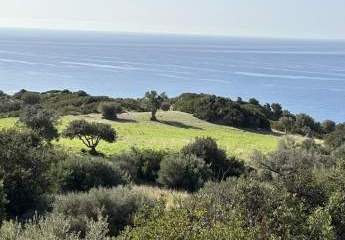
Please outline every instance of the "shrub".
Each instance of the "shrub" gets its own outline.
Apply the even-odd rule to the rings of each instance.
[[[111,240],[110,237],[107,237],[108,231],[108,226],[105,218],[99,216],[96,221],[90,219],[86,219],[85,223],[86,227],[85,238],[83,238],[78,234],[71,232],[72,228],[72,222],[71,218],[64,216],[60,214],[55,214],[44,217],[36,218],[23,224],[13,221],[7,221],[2,225],[0,229],[0,233],[1,239],[10,240],[83,240]]]
[[[109,120],[113,120],[117,119],[117,114],[119,114],[123,111],[122,107],[118,104],[110,103],[102,103],[100,107],[103,118]]]
[[[49,142],[59,137],[58,131],[56,127],[54,126],[57,122],[57,116],[51,111],[50,111],[33,106],[25,108],[25,109],[22,113],[19,120],[26,126],[31,129],[35,132],[40,136],[45,139]]]
[[[238,161],[234,158],[228,159],[224,150],[219,148],[215,140],[209,137],[205,138],[196,138],[194,142],[189,144],[182,148],[181,153],[187,155],[194,155],[202,159],[209,165],[212,170],[214,179],[221,180],[230,176],[240,176],[244,172],[245,168],[243,163]]]
[[[308,235],[305,222],[307,217],[304,213],[303,204],[283,187],[250,179],[238,178],[240,179],[228,179],[220,183],[210,183],[205,186],[197,196],[197,201],[201,203],[205,202],[210,206],[211,210],[216,217],[220,218],[234,214],[234,213],[244,217],[242,226],[251,229],[258,229],[259,238],[252,239],[305,239]]]
[[[112,163],[107,160],[99,159],[77,158],[73,160],[67,160],[63,167],[63,174],[61,182],[61,189],[64,191],[87,191],[95,187],[103,187],[108,188],[120,185],[126,184],[126,178],[120,169]]]
[[[334,131],[327,135],[326,134],[325,141],[326,146],[327,146],[332,149],[335,149],[339,147],[345,143],[345,124],[339,124]]]
[[[181,189],[189,191],[195,191],[202,187],[205,182],[210,178],[211,172],[208,166],[203,159],[198,158],[194,155],[183,155],[171,155],[167,156],[162,160],[160,170],[158,174],[159,175],[158,182],[166,187],[177,189]]]
[[[12,130],[4,130],[0,132],[0,167],[3,171],[3,178],[4,190],[7,196],[8,204],[6,205],[7,215],[11,217],[17,217],[21,218],[30,216],[36,211],[40,211],[45,210],[48,194],[53,193],[55,189],[55,180],[51,170],[52,165],[59,160],[63,160],[63,156],[52,147],[43,144],[41,139],[35,134],[29,131],[19,132]]]
[[[321,126],[324,134],[328,134],[334,131],[336,127],[336,123],[334,121],[328,120],[324,120],[326,121],[322,122]]]
[[[334,192],[330,198],[327,208],[331,216],[332,225],[334,226],[335,234],[336,232],[337,239],[344,239],[345,237],[345,217],[344,219],[345,213],[345,195],[343,191],[336,191],[338,192]]]
[[[149,149],[145,149],[131,148],[132,149],[119,155],[113,156],[113,162],[120,166],[121,170],[123,170],[135,183],[142,184],[155,184],[158,177],[158,172],[160,169],[160,164],[162,160],[167,154],[165,151],[158,151]]]
[[[141,193],[135,191],[125,187],[118,187],[113,189],[93,189],[87,193],[72,193],[65,195],[58,196],[54,206],[53,212],[71,218],[71,229],[75,232],[80,232],[84,236],[87,229],[87,219],[97,220],[99,213],[105,218],[107,218],[107,222],[109,225],[109,230],[111,235],[117,235],[125,226],[133,224],[133,219],[136,212],[144,206],[153,206],[154,202]]]
[[[310,152],[303,150],[296,149],[288,150],[284,149],[265,156],[261,154],[257,154],[252,158],[253,162],[259,165],[259,168],[269,171],[274,179],[284,186],[289,192],[293,194],[303,202],[305,203],[307,209],[310,210],[316,207],[321,206],[327,201],[327,190],[323,183],[317,181],[317,177],[315,174],[317,170],[321,171],[330,167],[334,167],[335,161],[329,156],[320,154],[316,152]]]
[[[25,103],[23,104],[30,105],[35,105],[40,103],[41,99],[40,95],[37,93],[30,92],[26,92],[21,95],[21,100]]]
[[[153,209],[147,209],[139,214],[137,215],[134,227],[127,227],[117,239],[121,240],[136,239],[146,239],[150,240],[157,239],[171,240],[180,239],[207,240],[221,240],[234,239],[247,240],[258,239],[258,229],[252,228],[247,230],[243,225],[242,218],[234,213],[232,214],[223,214],[222,217],[216,217],[211,206],[205,206],[203,201],[202,203],[195,203],[195,206],[192,206],[184,204],[180,207],[175,207],[167,212],[164,205],[157,206]]]

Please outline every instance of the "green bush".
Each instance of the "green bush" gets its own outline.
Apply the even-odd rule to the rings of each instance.
[[[37,93],[30,92],[26,92],[21,95],[21,99],[24,103],[24,104],[28,105],[32,105],[39,104],[41,100],[41,98],[39,94]]]
[[[327,208],[330,214],[332,223],[333,226],[337,237],[337,239],[345,239],[345,196],[344,191],[336,191],[338,192],[334,192],[330,198]]]
[[[258,229],[253,228],[247,229],[243,226],[242,217],[235,214],[224,214],[223,217],[216,217],[211,206],[205,206],[205,202],[199,203],[193,201],[193,206],[187,205],[185,203],[180,207],[175,207],[166,211],[164,204],[151,209],[146,209],[138,214],[136,218],[134,227],[128,227],[116,238],[119,240],[139,239],[152,240],[160,239],[169,240],[181,239],[202,240],[225,240],[232,239],[247,240],[258,239]]]
[[[37,135],[29,131],[25,131],[19,132],[10,128],[10,130],[2,130],[0,133],[0,168],[2,170],[4,190],[6,194],[8,202],[6,206],[7,214],[10,217],[26,218],[32,216],[35,211],[45,211],[48,195],[55,192],[56,188],[56,179],[52,172],[52,166],[59,161],[63,160],[64,155],[55,150],[52,146],[45,145]]]
[[[49,142],[59,137],[58,131],[56,127],[55,126],[57,123],[57,119],[58,119],[54,112],[43,109],[39,107],[33,106],[29,106],[31,107],[27,107],[23,110],[19,120],[21,122],[27,127],[31,129],[35,132],[40,136],[45,139]]]
[[[76,158],[76,159],[65,161],[63,168],[63,174],[61,182],[61,187],[62,191],[66,192],[71,191],[87,191],[95,187],[103,187],[108,188],[120,185],[126,184],[127,182],[126,178],[120,169],[112,163],[107,160],[100,159],[86,158]]]
[[[209,165],[212,170],[214,178],[218,180],[222,180],[228,177],[233,176],[240,176],[244,172],[245,168],[242,162],[238,161],[234,158],[230,158],[228,159],[224,150],[219,148],[215,140],[209,137],[205,138],[196,138],[195,141],[189,144],[182,148],[181,153],[187,155],[194,155],[202,159]]]
[[[144,206],[153,206],[154,203],[143,194],[126,187],[118,187],[113,189],[93,189],[87,193],[72,193],[65,195],[58,196],[53,208],[53,212],[71,218],[71,229],[75,232],[80,232],[84,236],[87,229],[87,220],[90,219],[97,220],[100,211],[104,218],[107,218],[107,222],[109,225],[109,230],[111,235],[116,235],[126,226],[132,224],[135,213]]]
[[[121,170],[122,170],[129,176],[131,180],[138,184],[142,183],[147,184],[155,184],[158,177],[158,172],[160,169],[160,164],[164,156],[168,154],[164,151],[159,151],[148,149],[144,149],[132,148],[132,149],[119,155],[113,156],[113,162],[120,166]]]
[[[205,182],[209,179],[211,175],[211,171],[209,167],[204,160],[199,158],[194,155],[184,155],[181,154],[177,155],[168,155],[162,160],[160,170],[158,174],[159,175],[158,182],[166,187],[177,189],[181,189],[189,191],[195,191],[202,187]]]
[[[103,118],[109,120],[113,120],[117,119],[117,114],[118,114],[122,113],[123,109],[122,108],[119,104],[109,103],[105,103],[101,104],[100,108]]]
[[[72,228],[73,223],[71,218],[62,215],[57,214],[53,214],[45,217],[36,218],[23,224],[15,221],[8,221],[4,222],[0,229],[0,233],[1,239],[8,240],[83,240],[110,240],[112,239],[106,235],[109,233],[108,226],[106,219],[99,215],[96,220],[87,219],[85,220],[86,228],[85,237],[81,237],[80,234],[73,233]]]

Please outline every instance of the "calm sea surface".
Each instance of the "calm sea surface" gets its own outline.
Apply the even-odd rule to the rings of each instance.
[[[272,40],[212,37],[193,37],[169,35],[112,34],[89,32],[76,32],[25,30],[0,30],[0,89],[10,93],[23,89],[43,91],[54,89],[82,89],[92,94],[119,97],[138,97],[143,95],[146,90],[153,89],[167,92],[171,97],[184,92],[198,92],[211,93],[234,98],[240,96],[245,99],[254,96],[262,102],[278,102],[294,113],[305,112],[319,120],[330,119],[343,122],[345,118],[345,42],[337,41],[287,40]]]

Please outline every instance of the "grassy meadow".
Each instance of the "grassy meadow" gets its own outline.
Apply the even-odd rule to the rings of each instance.
[[[61,130],[71,121],[77,119],[84,119],[88,121],[93,121],[111,124],[116,130],[118,134],[118,142],[111,144],[102,142],[97,149],[106,154],[115,154],[128,149],[133,146],[141,148],[150,148],[154,149],[178,151],[183,146],[187,144],[196,137],[209,136],[216,139],[219,145],[226,150],[228,154],[234,155],[243,158],[247,157],[255,149],[266,153],[275,150],[277,145],[278,137],[270,135],[252,132],[225,126],[217,125],[200,120],[187,113],[177,112],[169,111],[171,112],[159,112],[157,115],[159,122],[154,122],[150,121],[150,113],[125,113],[120,115],[118,121],[111,121],[103,119],[101,115],[97,114],[78,116],[67,116],[60,119],[59,128]],[[72,151],[78,152],[84,147],[79,140],[71,140],[62,138],[56,143]],[[16,118],[4,118],[0,120],[0,128],[7,128],[16,125]]]

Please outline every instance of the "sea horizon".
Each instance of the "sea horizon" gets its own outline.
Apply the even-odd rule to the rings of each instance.
[[[96,31],[89,31],[0,28],[0,89],[11,94],[22,89],[35,91],[45,91],[55,89],[85,90],[93,95],[105,95],[113,97],[141,97],[146,90],[154,89],[167,92],[171,97],[186,92],[213,94],[232,98],[241,97],[245,100],[255,96],[261,103],[279,102],[284,108],[296,113],[304,112],[319,120],[331,119],[343,123],[345,119],[342,103],[345,98],[345,40],[264,38],[199,35],[140,33],[123,33]]]

